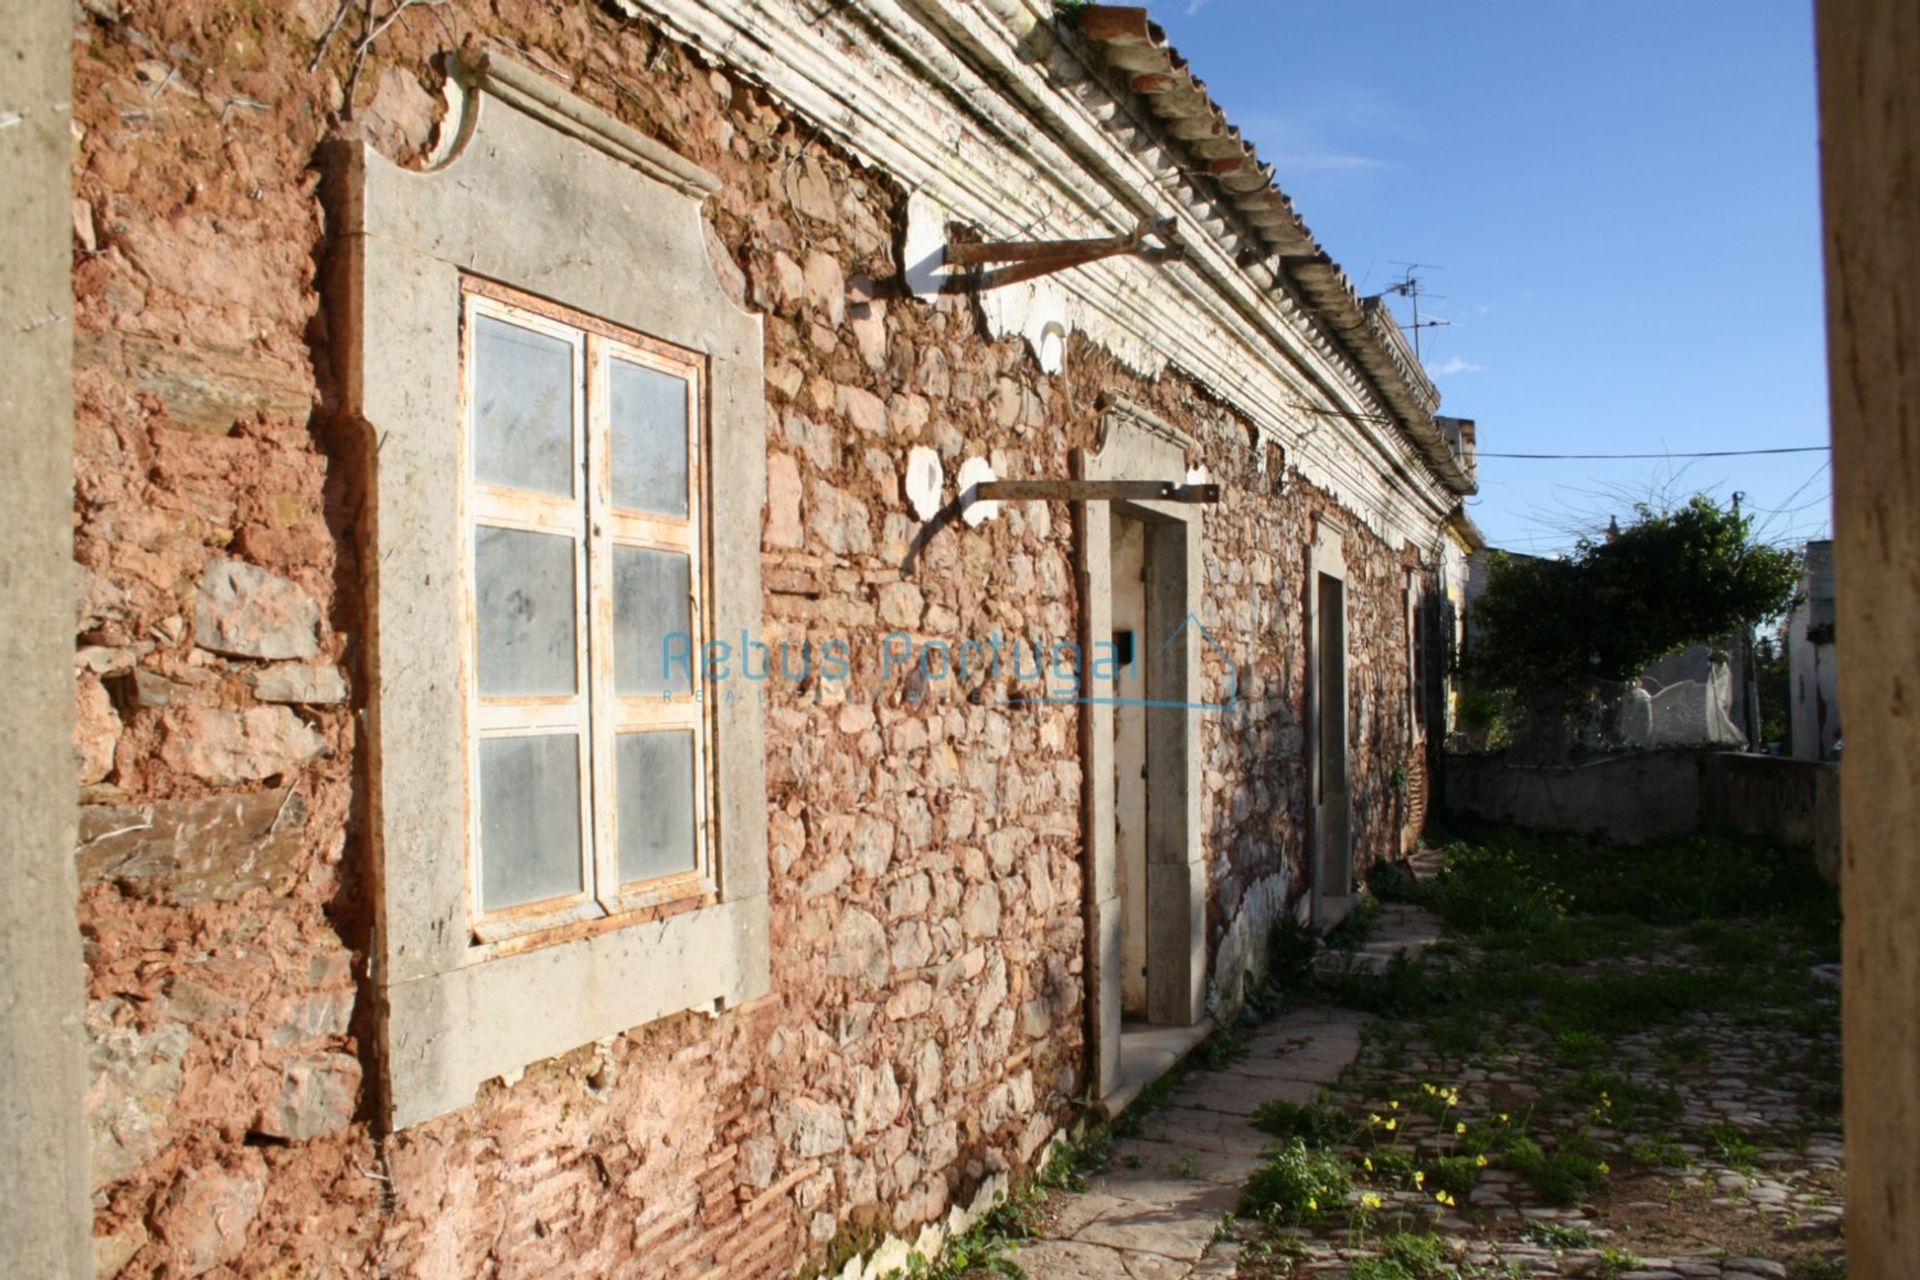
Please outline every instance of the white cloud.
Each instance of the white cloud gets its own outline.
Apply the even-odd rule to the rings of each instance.
[[[1433,376],[1446,376],[1458,374],[1478,374],[1486,371],[1486,365],[1469,361],[1455,356],[1438,365],[1428,365],[1428,373]]]

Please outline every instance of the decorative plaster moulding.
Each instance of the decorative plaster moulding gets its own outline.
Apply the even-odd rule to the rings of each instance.
[[[624,12],[641,14],[772,93],[861,161],[889,173],[927,206],[994,236],[1018,237],[1042,225],[1060,236],[1105,236],[1127,231],[1142,217],[1173,213],[1191,250],[1188,265],[1162,269],[1113,258],[1050,279],[1064,301],[1064,328],[1078,329],[1130,367],[1151,376],[1172,365],[1230,401],[1268,436],[1282,440],[1299,475],[1354,504],[1355,514],[1396,550],[1411,541],[1424,547],[1453,503],[1410,440],[1369,424],[1385,409],[1292,297],[1237,265],[1224,242],[1220,208],[1184,178],[1169,178],[1166,150],[1144,133],[1114,124],[1122,111],[1019,0],[979,6],[947,0],[849,0],[822,15],[787,0],[744,0],[719,8],[707,0],[619,0]],[[1330,403],[1346,425],[1338,432],[1300,408]],[[989,322],[1025,334],[1027,317],[1007,314]]]

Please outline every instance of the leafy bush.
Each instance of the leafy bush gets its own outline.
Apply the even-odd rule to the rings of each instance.
[[[1329,1215],[1344,1207],[1343,1200],[1352,1185],[1351,1173],[1342,1159],[1333,1152],[1312,1150],[1297,1136],[1282,1148],[1270,1153],[1244,1186],[1239,1205],[1240,1215],[1257,1217],[1271,1224],[1297,1225]]]

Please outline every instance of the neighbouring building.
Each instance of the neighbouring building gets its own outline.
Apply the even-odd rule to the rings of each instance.
[[[83,0],[72,24],[72,429],[78,876],[95,1262],[100,1276],[766,1276],[885,1273],[1033,1163],[1090,1105],[1118,1105],[1257,982],[1276,920],[1336,920],[1373,860],[1403,851],[1421,824],[1465,590],[1474,424],[1435,416],[1439,397],[1382,302],[1360,297],[1144,10],[1032,0],[618,0],[610,4],[193,5]]]
[[[1835,642],[1836,601],[1832,541],[1821,540],[1805,543],[1800,599],[1789,616],[1786,635],[1789,673],[1791,756],[1812,760],[1837,760],[1842,745]]]

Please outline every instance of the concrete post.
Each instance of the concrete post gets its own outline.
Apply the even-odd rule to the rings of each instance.
[[[1844,1044],[1847,1163],[1847,1273],[1856,1280],[1893,1280],[1912,1276],[1920,1252],[1920,915],[1920,313],[1912,286],[1920,277],[1920,55],[1920,8],[1910,0],[1818,0],[1817,15],[1832,412],[1838,655],[1846,741],[1843,765]]]
[[[71,515],[72,502],[70,104],[71,5],[66,0],[21,0],[0,32],[0,181],[0,609],[0,668],[7,676],[7,707],[0,719],[0,963],[0,1211],[0,1275],[74,1277],[92,1275],[82,1027],[82,982],[73,857],[76,775],[70,746],[74,711]]]

